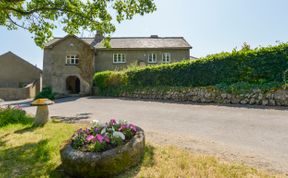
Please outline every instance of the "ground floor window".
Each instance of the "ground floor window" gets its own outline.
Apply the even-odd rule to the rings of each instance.
[[[155,53],[152,53],[148,54],[148,63],[157,63],[157,58]]]
[[[113,55],[113,63],[126,63],[126,58],[124,54],[122,53],[116,53],[114,54]]]

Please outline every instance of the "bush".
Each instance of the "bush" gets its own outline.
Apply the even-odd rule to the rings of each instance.
[[[255,84],[244,82],[239,82],[229,85],[223,83],[215,85],[216,89],[217,89],[224,92],[235,94],[241,94],[250,92],[253,90],[260,90],[264,92],[280,88],[282,88],[284,83],[278,82],[270,82],[259,84]]]
[[[125,75],[126,80],[122,84],[118,84],[118,86],[127,84],[130,86],[140,87],[147,86],[176,86],[189,87],[204,86],[220,84],[230,84],[242,82],[257,84],[261,84],[269,82],[283,82],[283,74],[286,69],[288,69],[288,44],[279,44],[281,45],[259,48],[252,50],[247,48],[239,51],[233,50],[231,53],[225,52],[208,56],[202,59],[194,61],[183,61],[178,63],[168,64],[164,64],[156,66],[150,66],[143,68],[136,68],[120,73],[121,76]],[[103,88],[103,87],[108,88],[111,86],[106,81],[104,85],[100,82],[96,82],[98,87]],[[115,73],[113,72],[104,72],[107,78]],[[98,73],[94,78],[94,81],[97,81],[102,74]]]
[[[10,124],[30,124],[33,122],[33,118],[25,114],[27,113],[19,107],[17,106],[15,107],[9,106],[5,108],[1,108],[0,106],[0,127],[2,127],[6,126]]]
[[[52,89],[51,87],[46,87],[44,88],[43,88],[41,92],[36,95],[35,99],[43,98],[47,98],[51,100],[54,100],[55,98],[55,94]]]
[[[96,86],[100,88],[102,90],[107,89],[109,87],[117,87],[123,85],[125,85],[127,82],[127,78],[124,72],[120,72],[116,71],[115,72],[111,71],[105,71],[103,72],[97,72],[94,76],[94,81],[93,79],[94,86]]]

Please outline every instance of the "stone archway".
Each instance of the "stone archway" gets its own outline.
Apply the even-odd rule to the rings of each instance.
[[[80,92],[80,79],[76,76],[70,76],[66,78],[66,90],[67,90],[69,94],[79,94]]]

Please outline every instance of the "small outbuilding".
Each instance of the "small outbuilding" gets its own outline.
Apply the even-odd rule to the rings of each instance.
[[[9,52],[0,55],[0,98],[6,100],[15,100],[31,98],[35,97],[38,92],[40,92],[42,83],[42,70],[31,64],[22,58],[13,53],[9,51]]]

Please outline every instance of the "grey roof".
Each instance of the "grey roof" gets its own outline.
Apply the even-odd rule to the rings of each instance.
[[[112,37],[110,40],[110,44],[112,49],[179,49],[184,48],[182,49],[192,48],[188,42],[182,37]],[[94,38],[78,38],[82,40],[84,40],[83,41],[96,49],[107,49],[103,44],[102,42],[98,43],[95,42]],[[62,38],[55,38],[48,42],[45,46],[47,47],[56,43],[60,41],[66,37]]]

